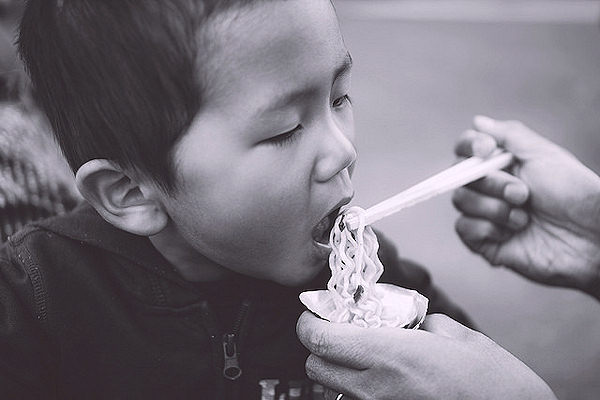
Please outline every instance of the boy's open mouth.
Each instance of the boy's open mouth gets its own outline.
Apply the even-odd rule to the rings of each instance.
[[[312,232],[312,236],[313,240],[319,244],[329,246],[329,237],[335,221],[340,211],[341,207],[337,207],[325,217],[313,228]]]

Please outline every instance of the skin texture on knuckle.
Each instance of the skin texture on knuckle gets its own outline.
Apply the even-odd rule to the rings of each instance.
[[[314,354],[319,356],[323,356],[329,350],[331,346],[331,342],[328,335],[327,331],[321,331],[313,330],[308,333],[307,343],[309,346],[309,350]]]
[[[309,314],[303,314],[298,320],[296,326],[296,332],[298,337],[303,344],[312,353],[322,356],[324,351],[330,348],[330,340],[327,331],[320,329],[316,326],[316,322],[321,322],[316,320],[311,321]]]
[[[317,358],[312,353],[307,359],[305,363],[305,370],[308,377],[312,380],[318,381],[319,375],[319,370],[318,365],[321,365],[318,362]]]
[[[299,318],[297,321],[296,326],[296,333],[301,342],[306,345],[307,340],[306,339],[308,336],[309,331],[307,319],[308,318],[306,310]]]

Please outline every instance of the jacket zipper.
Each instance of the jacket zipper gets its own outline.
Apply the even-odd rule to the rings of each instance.
[[[231,381],[237,380],[242,374],[239,357],[240,350],[238,345],[241,332],[243,326],[251,304],[249,300],[244,300],[239,311],[231,332],[223,335],[222,343],[224,360],[223,377]]]

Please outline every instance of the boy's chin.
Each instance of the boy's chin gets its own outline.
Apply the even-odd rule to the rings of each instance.
[[[291,287],[301,287],[305,286],[315,279],[327,266],[327,262],[325,261],[320,264],[310,266],[305,269],[302,269],[301,272],[297,272],[298,270],[290,269],[290,271],[295,271],[285,275],[283,274],[278,276],[272,280],[281,285]]]

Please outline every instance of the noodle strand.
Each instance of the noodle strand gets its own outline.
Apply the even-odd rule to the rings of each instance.
[[[332,250],[329,259],[329,265],[333,275],[326,286],[332,295],[336,311],[331,322],[348,322],[365,327],[373,327],[386,326],[394,321],[382,321],[383,304],[376,290],[376,284],[383,272],[383,266],[377,255],[379,245],[376,236],[371,227],[365,224],[365,211],[358,207],[351,207],[339,215],[330,234],[330,243]],[[359,223],[355,230],[350,230],[343,220],[350,214],[357,216]]]

